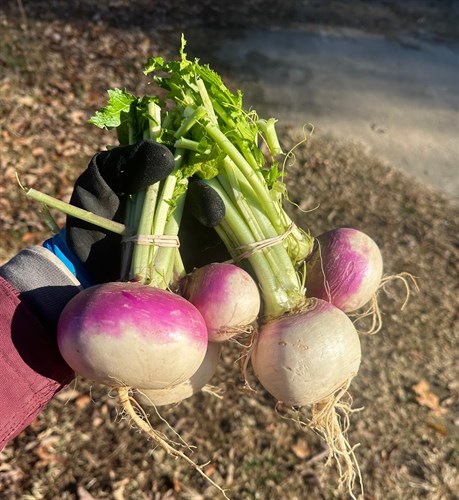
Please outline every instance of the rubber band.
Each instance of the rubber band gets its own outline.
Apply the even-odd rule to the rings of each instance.
[[[145,235],[139,234],[137,235],[130,236],[123,238],[123,242],[130,242],[143,245],[154,245],[159,247],[180,248],[180,242],[178,236],[170,235]]]
[[[280,243],[283,241],[291,234],[295,227],[296,226],[292,223],[284,233],[264,240],[256,241],[252,243],[235,248],[235,250],[245,250],[240,255],[232,259],[234,263],[247,258],[256,252]]]

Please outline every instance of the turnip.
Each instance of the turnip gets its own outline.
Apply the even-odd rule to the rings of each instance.
[[[220,343],[209,342],[205,357],[197,371],[187,380],[174,386],[158,390],[144,389],[137,391],[135,397],[143,406],[163,406],[178,403],[190,397],[204,388],[209,382],[215,373],[220,358],[222,347]]]
[[[383,268],[383,262],[380,250],[374,241],[363,232],[350,228],[338,228],[324,233],[316,238],[317,242],[313,252],[307,262],[306,285],[306,292],[308,297],[316,297],[327,301],[346,312],[353,312],[368,303],[376,293],[381,283]]]
[[[322,434],[329,448],[330,458],[334,457],[338,462],[340,470],[340,481],[346,484],[351,496],[355,498],[352,492],[359,469],[352,447],[346,439],[342,429],[348,427],[348,415],[351,410],[350,405],[342,401],[352,380],[357,374],[361,359],[361,348],[358,334],[352,322],[344,312],[327,302],[317,299],[311,299],[303,308],[267,322],[260,327],[251,358],[256,376],[265,389],[279,402],[291,407],[300,408],[306,406],[311,408],[312,418],[307,426]],[[361,489],[363,490],[362,480],[359,475]]]
[[[114,387],[124,386],[151,389],[163,389],[183,382],[191,377],[200,366],[206,353],[208,337],[205,322],[196,308],[186,300],[170,292],[141,284],[116,282],[93,286],[82,291],[69,302],[63,311],[58,324],[58,346],[66,362],[79,374],[91,380]]]
[[[206,323],[210,342],[222,342],[244,332],[249,332],[253,329],[252,324],[257,318],[260,308],[260,296],[258,288],[252,277],[244,269],[229,263],[211,263],[195,270],[185,277],[180,284],[181,294],[188,300],[200,311]]]
[[[206,355],[208,340],[207,328],[199,311],[187,300],[171,292],[134,282],[117,282],[92,286],[79,293],[65,307],[59,320],[57,338],[60,351],[66,361],[77,373],[90,379],[116,388],[120,402],[125,412],[136,426],[144,431],[157,444],[173,456],[182,458],[227,497],[224,491],[196,464],[185,454],[168,443],[161,434],[154,429],[142,410],[135,411],[138,404],[131,394],[133,388],[166,391],[175,385],[185,383],[198,371]]]
[[[276,399],[290,406],[303,406],[317,404],[329,397],[358,373],[361,357],[359,336],[352,322],[345,313],[329,303],[319,299],[314,299],[301,312],[290,314],[266,323],[260,328],[255,346],[251,357],[255,373],[262,384]]]

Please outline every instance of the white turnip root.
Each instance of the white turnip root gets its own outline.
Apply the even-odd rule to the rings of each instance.
[[[361,357],[360,341],[352,321],[338,308],[320,299],[312,299],[310,306],[299,312],[270,321],[260,327],[257,340],[251,358],[256,376],[268,392],[278,400],[290,406],[300,406],[311,405],[322,401],[331,395],[358,373]]]
[[[135,395],[137,400],[144,406],[163,406],[181,402],[202,390],[205,385],[207,385],[215,373],[220,358],[222,347],[222,343],[209,342],[205,357],[199,368],[190,378],[183,382],[174,386],[158,390],[146,389],[140,389]]]
[[[329,302],[347,313],[354,311],[365,305],[372,299],[381,283],[383,268],[383,262],[380,250],[374,241],[363,232],[350,228],[339,228],[324,233],[317,237],[315,248],[307,263],[306,280],[306,293],[308,297],[315,297]]]
[[[60,351],[65,360],[75,372],[91,380],[114,387],[122,386],[161,389],[183,382],[191,377],[201,365],[207,349],[208,338],[205,323],[199,311],[184,298],[167,291],[136,283],[118,282],[93,286],[82,291],[66,305],[59,320],[57,338]]]
[[[257,318],[260,308],[260,296],[258,288],[252,277],[240,267],[229,263],[211,263],[195,270],[183,279],[180,285],[181,294],[199,310],[205,320],[208,330],[209,340],[213,342],[222,342],[251,329],[251,325]]]
[[[345,313],[331,304],[320,299],[311,299],[303,309],[270,321],[261,326],[251,358],[255,374],[266,390],[280,402],[288,406],[297,408],[305,406],[311,407],[312,418],[307,426],[323,436],[330,451],[329,458],[334,457],[340,465],[340,481],[346,484],[351,497],[356,498],[352,493],[356,477],[360,477],[360,485],[363,490],[358,464],[352,448],[342,431],[348,427],[348,415],[352,410],[349,404],[341,399],[346,395],[351,381],[358,371],[361,359],[361,352],[359,336],[352,322]],[[298,415],[294,420],[298,422]]]

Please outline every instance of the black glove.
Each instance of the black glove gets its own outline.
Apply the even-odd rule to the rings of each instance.
[[[195,268],[200,267],[211,262],[221,262],[230,259],[230,255],[214,228],[218,225],[225,215],[225,206],[223,201],[215,190],[202,180],[191,178],[189,182],[182,221],[180,228],[179,235],[182,250],[181,255],[186,270],[190,272]]]

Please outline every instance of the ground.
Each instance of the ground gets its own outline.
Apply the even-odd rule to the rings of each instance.
[[[363,366],[350,388],[357,411],[351,415],[349,437],[359,462],[367,499],[427,498],[432,500],[457,498],[459,446],[458,359],[458,243],[459,212],[457,204],[440,193],[414,183],[401,172],[370,157],[361,145],[313,135],[295,151],[296,157],[286,177],[292,203],[288,209],[296,222],[316,235],[335,226],[354,226],[370,234],[382,248],[386,276],[406,272],[416,276],[421,291],[412,293],[407,306],[401,310],[406,293],[401,281],[391,282],[379,296],[384,329],[375,336],[362,336]],[[250,24],[286,21],[297,3],[286,1],[280,11],[276,2],[243,2],[245,7],[222,13],[225,2],[127,2],[121,0],[62,2],[26,1],[6,2],[0,11],[0,107],[0,197],[2,246],[0,253],[2,263],[24,246],[40,242],[49,234],[34,203],[25,199],[16,181],[17,172],[23,184],[40,189],[59,198],[68,199],[74,181],[93,152],[114,140],[110,134],[90,128],[85,119],[105,102],[105,89],[118,85],[140,94],[148,90],[140,71],[147,56],[176,54],[176,33],[189,25]],[[155,499],[218,498],[218,493],[187,465],[164,454],[119,416],[116,400],[106,389],[79,379],[56,398],[37,420],[0,453],[0,497],[11,499]],[[194,450],[192,456],[197,463],[209,462],[204,470],[235,499],[302,498],[347,498],[337,487],[339,477],[333,463],[326,467],[326,450],[320,437],[285,419],[275,411],[275,403],[258,385],[256,395],[242,391],[236,366],[237,350],[228,346],[213,384],[224,390],[222,399],[202,393],[160,414]],[[386,32],[401,30],[415,36],[429,36],[442,40],[454,36],[453,2],[330,2],[328,12],[321,2],[305,2],[297,20]],[[300,141],[302,133],[282,123],[279,130],[285,150]],[[153,416],[157,429],[167,432],[165,423]]]

